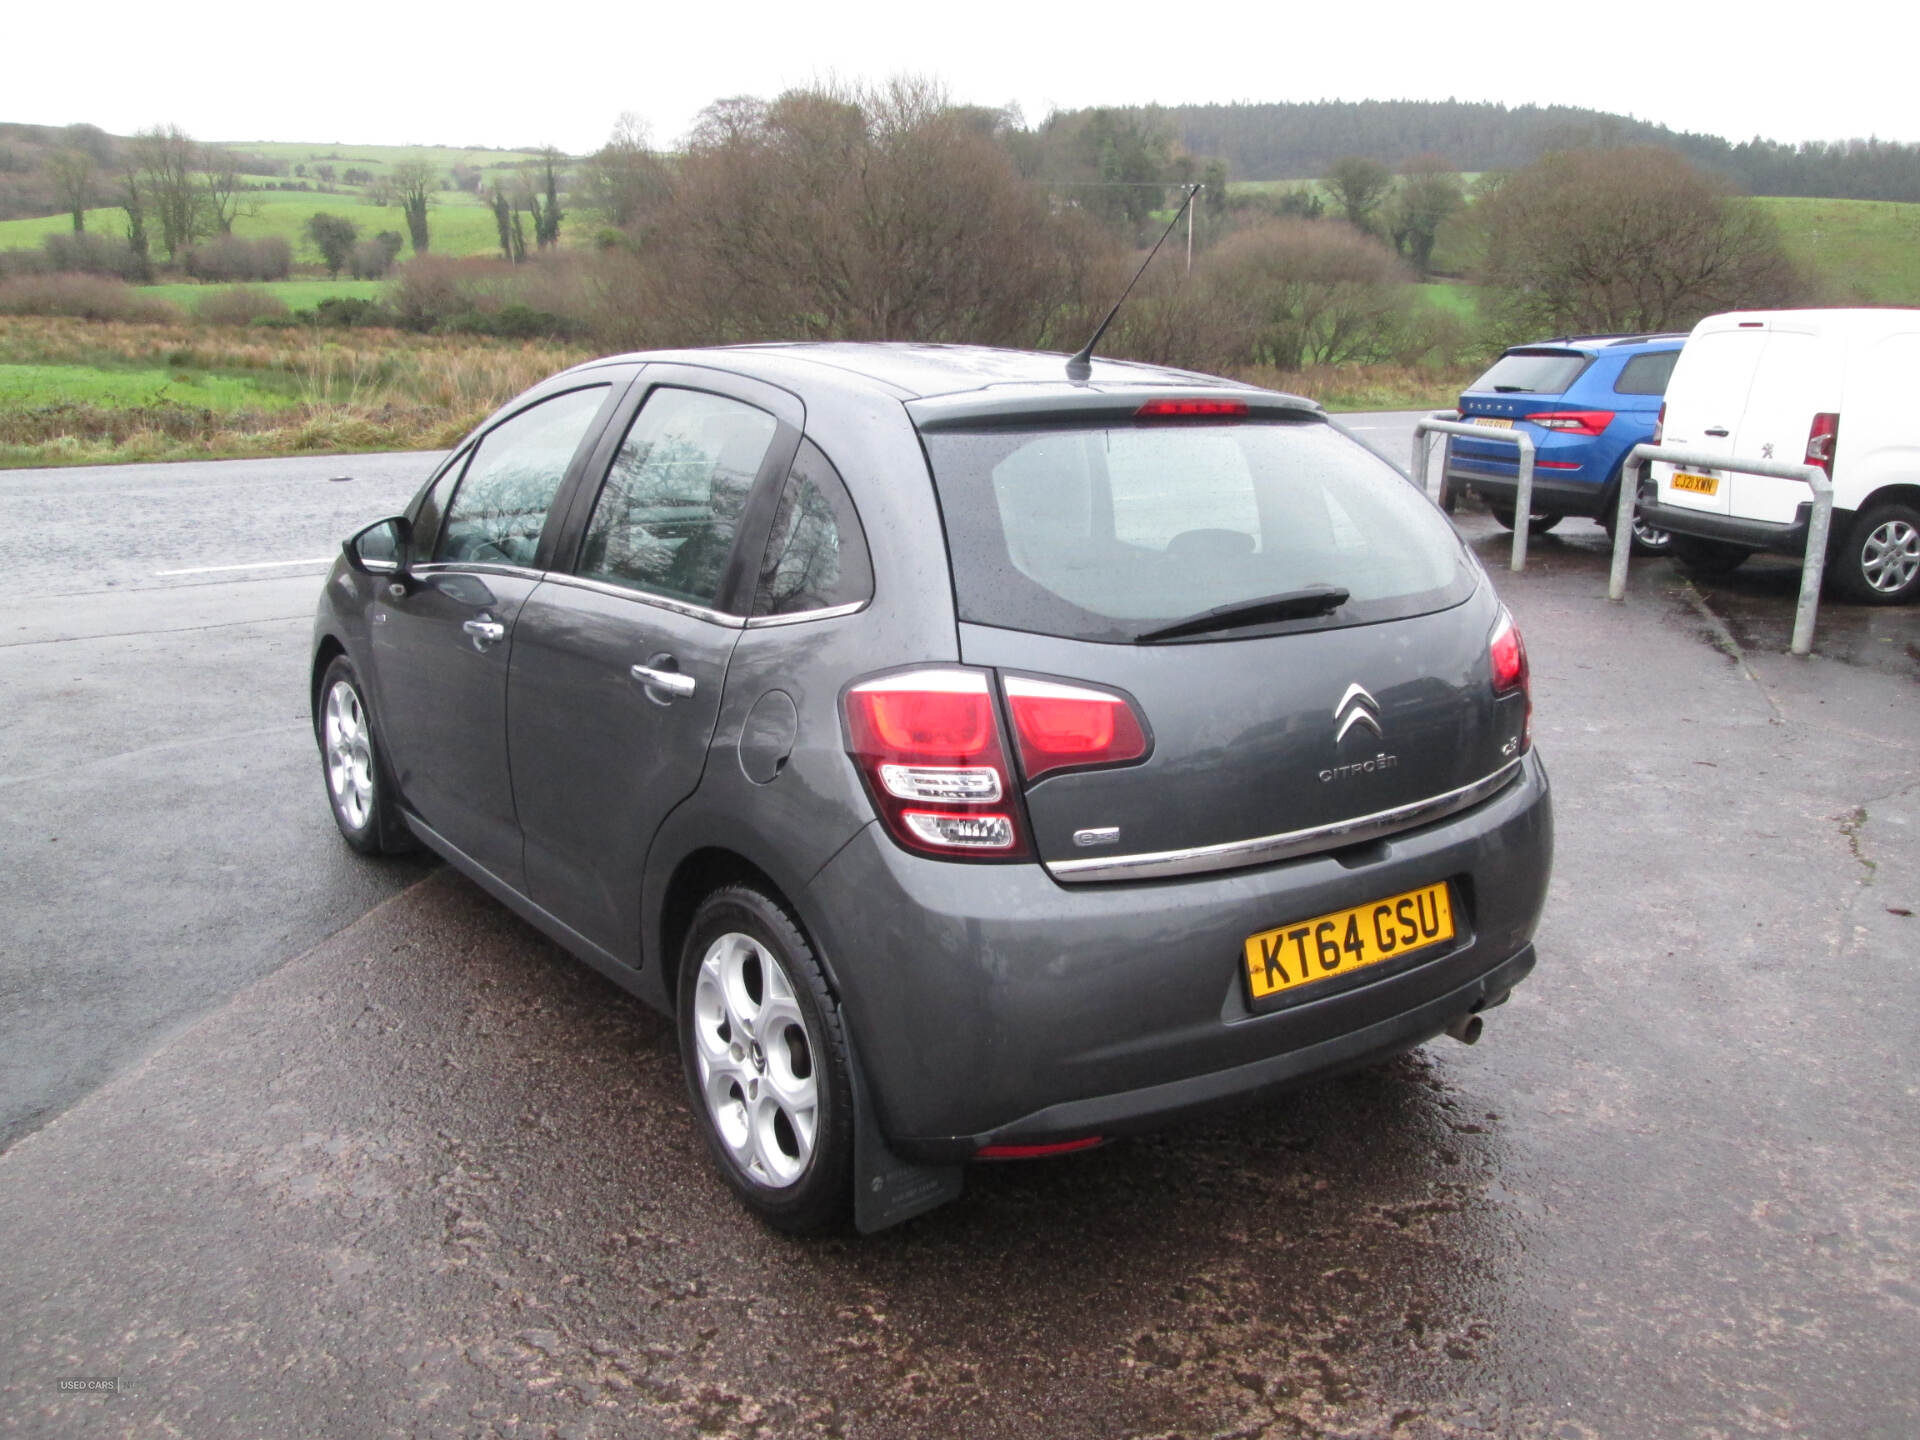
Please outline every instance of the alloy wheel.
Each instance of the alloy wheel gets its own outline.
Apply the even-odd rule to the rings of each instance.
[[[364,707],[354,686],[345,680],[337,680],[329,690],[324,713],[323,730],[329,792],[342,815],[354,829],[366,826],[373,810],[374,792],[372,741]]]
[[[785,970],[766,947],[747,933],[729,932],[715,939],[702,958],[695,982],[693,1027],[700,1092],[714,1128],[735,1165],[755,1183],[774,1189],[788,1188],[802,1179],[814,1154],[820,1104],[815,1043]]]
[[[1912,582],[1916,573],[1920,573],[1920,531],[1905,520],[1896,517],[1886,520],[1865,537],[1860,554],[1861,569],[1868,584],[1883,595],[1897,593]]]

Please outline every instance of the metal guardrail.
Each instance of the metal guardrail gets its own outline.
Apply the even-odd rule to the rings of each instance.
[[[1833,507],[1833,491],[1830,478],[1818,465],[1735,458],[1720,454],[1642,444],[1630,451],[1622,465],[1608,593],[1610,601],[1624,600],[1634,510],[1643,469],[1651,460],[1713,472],[1731,472],[1802,481],[1812,489],[1814,500],[1808,530],[1800,591],[1789,653],[1800,656],[1810,655]]]
[[[1514,511],[1513,541],[1509,569],[1516,573],[1524,570],[1527,551],[1535,464],[1535,447],[1530,437],[1518,431],[1459,422],[1456,411],[1440,411],[1419,420],[1414,428],[1413,477],[1416,484],[1427,492],[1432,433],[1515,444],[1519,451],[1519,464]]]

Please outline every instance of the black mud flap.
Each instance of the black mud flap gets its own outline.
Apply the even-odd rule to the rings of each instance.
[[[855,1148],[854,1158],[855,1220],[857,1231],[867,1235],[903,1222],[957,1198],[963,1190],[963,1168],[957,1165],[931,1166],[904,1161],[889,1149],[879,1127],[856,1049],[849,1044],[848,1057],[854,1098]]]

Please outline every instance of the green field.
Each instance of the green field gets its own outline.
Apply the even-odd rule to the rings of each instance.
[[[345,217],[357,224],[364,239],[386,229],[406,235],[404,216],[398,208],[373,205],[355,190],[335,193],[260,191],[247,193],[242,212],[234,222],[234,233],[246,239],[277,235],[292,244],[296,263],[320,263],[321,257],[304,235],[304,225],[313,214],[323,212]],[[497,227],[491,210],[476,197],[460,192],[440,192],[429,212],[430,251],[457,257],[498,253]],[[37,248],[46,234],[70,232],[70,217],[63,215],[0,222],[0,248]],[[87,227],[90,232],[114,236],[125,234],[125,216],[118,207],[88,210]]]
[[[1463,321],[1471,323],[1479,318],[1479,287],[1461,282],[1441,281],[1419,283],[1415,288],[1421,300],[1428,305],[1451,314]]]
[[[535,150],[510,151],[427,146],[349,145],[336,143],[220,141],[233,151],[286,162],[290,169],[297,164],[306,164],[310,173],[316,164],[333,165],[337,176],[347,168],[364,169],[381,176],[388,175],[397,164],[426,160],[444,173],[456,165],[466,165],[484,172],[514,170],[539,160]]]
[[[143,294],[163,299],[189,309],[211,294],[230,289],[269,293],[293,310],[310,309],[324,300],[337,297],[376,300],[383,296],[385,285],[384,281],[327,280],[321,279],[258,283],[241,285],[186,283],[163,284],[141,287]]]
[[[1789,254],[1828,287],[1831,293],[1823,298],[1839,303],[1920,305],[1920,204],[1874,201],[1768,197],[1754,201],[1774,216]]]
[[[0,365],[0,406],[88,405],[113,408],[167,406],[226,412],[269,410],[292,406],[297,400],[289,388],[271,388],[261,376],[224,374],[208,371],[130,366],[125,368],[82,365],[31,365]]]

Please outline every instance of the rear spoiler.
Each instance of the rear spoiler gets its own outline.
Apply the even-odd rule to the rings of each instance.
[[[1108,391],[1092,386],[997,387],[914,400],[904,406],[917,428],[923,432],[964,428],[1025,427],[1055,423],[1132,422],[1144,404],[1169,400],[1228,401],[1245,405],[1247,420],[1325,421],[1326,413],[1317,402],[1302,397],[1248,387],[1199,383],[1191,386],[1131,386]]]

